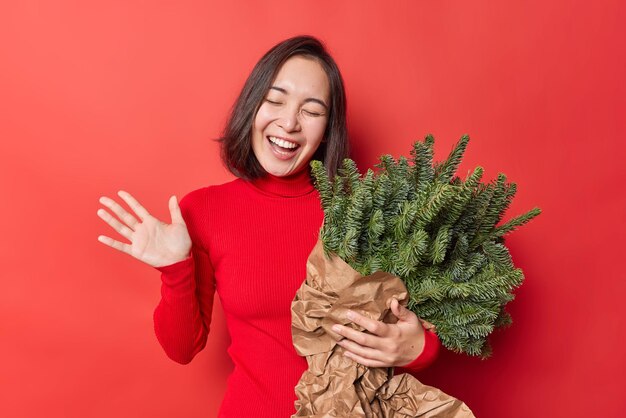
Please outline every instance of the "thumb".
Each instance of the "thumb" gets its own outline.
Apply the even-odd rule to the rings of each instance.
[[[177,199],[175,195],[174,195],[170,197],[169,202],[169,207],[171,218],[172,224],[185,224],[184,220],[182,216],[181,210],[178,204]]]
[[[408,309],[401,305],[399,301],[395,298],[394,299],[393,297],[390,305],[392,312],[400,321],[407,320],[408,318],[408,313],[409,313]]]

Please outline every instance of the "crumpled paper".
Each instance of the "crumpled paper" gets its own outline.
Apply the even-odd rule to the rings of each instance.
[[[307,278],[297,292],[292,305],[292,337],[294,346],[299,354],[306,357],[309,368],[303,374],[295,389],[298,399],[295,403],[297,413],[291,417],[325,418],[330,417],[380,417],[469,418],[474,416],[470,409],[461,401],[448,395],[438,389],[423,384],[411,375],[405,373],[394,376],[393,368],[369,368],[343,356],[344,349],[335,343],[342,338],[330,328],[337,323],[362,331],[361,327],[345,319],[346,310],[353,310],[376,320],[394,324],[397,320],[390,308],[391,298],[397,298],[404,307],[408,301],[408,293],[402,280],[391,274],[379,271],[367,276],[362,276],[339,257],[334,255],[329,259],[324,254],[322,241],[318,240],[307,261]]]

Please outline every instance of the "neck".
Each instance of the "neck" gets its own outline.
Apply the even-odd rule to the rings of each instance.
[[[250,181],[253,186],[267,194],[280,197],[296,197],[308,194],[315,189],[310,174],[310,168],[307,167],[296,173],[283,176],[278,176],[268,173],[261,177]]]

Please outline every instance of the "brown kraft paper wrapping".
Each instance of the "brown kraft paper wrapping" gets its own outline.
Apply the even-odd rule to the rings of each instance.
[[[363,331],[361,327],[345,319],[346,310],[353,310],[376,320],[382,320],[387,323],[395,323],[396,319],[390,309],[391,297],[397,298],[404,307],[408,302],[408,294],[404,283],[396,276],[380,271],[367,276],[362,276],[335,254],[329,259],[324,254],[322,241],[318,240],[307,261],[307,276],[292,302],[292,337],[295,350],[307,359],[308,370],[304,372],[295,388],[298,399],[295,403],[296,413],[293,417],[325,418],[330,417],[414,417],[467,418],[475,416],[464,403],[435,388],[423,384],[409,374],[393,375],[393,368],[369,368],[343,356],[343,348],[335,343],[342,337],[330,329],[336,322]]]

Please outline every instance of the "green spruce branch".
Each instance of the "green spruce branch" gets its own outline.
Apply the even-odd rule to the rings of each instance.
[[[425,139],[414,143],[409,159],[401,156],[397,161],[390,155],[380,156],[376,172],[370,169],[362,176],[353,160],[345,159],[337,175],[331,182],[322,163],[316,160],[311,162],[312,173],[325,215],[320,235],[326,255],[336,254],[365,276],[379,270],[399,276],[404,281],[410,294],[409,308],[422,318],[436,325],[438,334],[444,346],[454,351],[486,357],[492,353],[487,338],[495,328],[509,326],[511,319],[504,306],[514,298],[513,292],[523,281],[522,271],[514,266],[503,237],[540,214],[540,208],[535,208],[498,226],[516,193],[516,184],[507,182],[505,174],[499,174],[494,182],[482,183],[483,168],[478,167],[463,180],[455,175],[469,141],[469,136],[463,135],[444,162],[433,163],[434,138],[429,134]]]

